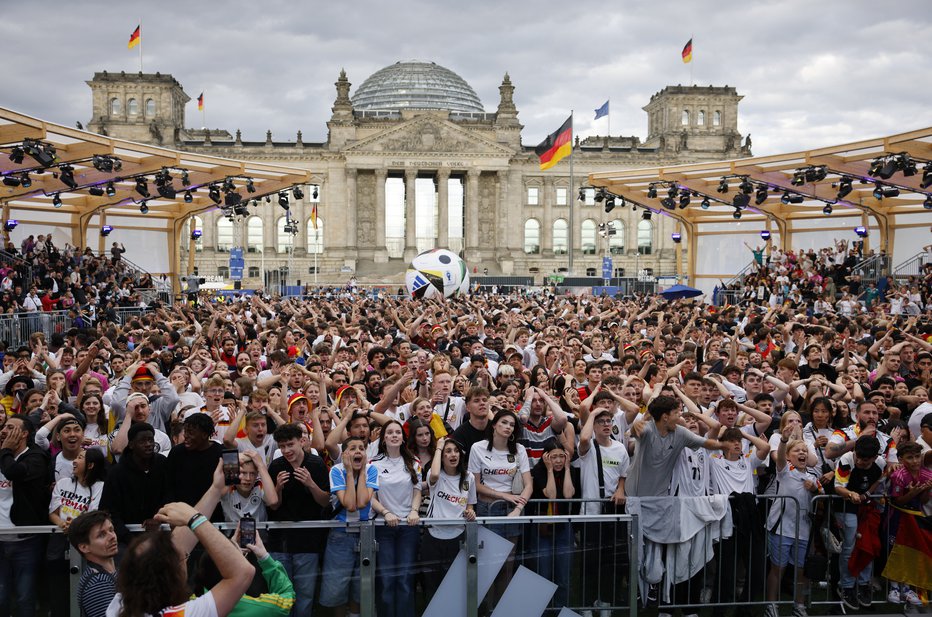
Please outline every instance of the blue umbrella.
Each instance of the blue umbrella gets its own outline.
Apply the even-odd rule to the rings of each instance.
[[[703,295],[703,291],[688,286],[676,284],[658,294],[666,299],[671,300],[691,298]]]

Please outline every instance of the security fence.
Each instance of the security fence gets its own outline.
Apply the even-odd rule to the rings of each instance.
[[[9,347],[16,347],[28,345],[30,336],[37,331],[45,334],[47,341],[54,333],[63,334],[77,325],[74,317],[70,316],[68,311],[41,311],[32,313],[20,313],[8,314],[0,316],[0,341],[5,341]],[[123,324],[132,318],[152,311],[151,309],[140,307],[116,307],[107,310],[107,313],[97,315],[98,319],[111,319]],[[83,317],[84,326],[92,325],[95,320]]]

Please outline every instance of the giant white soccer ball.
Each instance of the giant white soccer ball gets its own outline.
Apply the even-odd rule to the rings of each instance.
[[[446,249],[433,249],[421,253],[413,259],[406,273],[405,280],[407,291],[412,298],[430,298],[439,296],[448,297],[461,293],[466,294],[469,288],[469,273],[465,261],[454,253]]]

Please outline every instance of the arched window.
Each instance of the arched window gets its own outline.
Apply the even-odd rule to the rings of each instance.
[[[684,126],[688,126],[690,122],[690,115],[688,110],[684,110],[682,111],[681,120],[681,124]]]
[[[554,221],[552,234],[553,238],[553,253],[559,255],[566,254],[568,249],[568,230],[567,221],[563,219],[558,219]]]
[[[201,230],[203,235],[204,226],[203,221],[199,216],[195,216],[189,220],[189,225],[194,225],[189,229],[194,230]],[[202,252],[203,248],[203,236],[199,236],[201,237],[196,238],[194,242],[196,252]]]
[[[719,111],[714,111],[713,116],[713,126],[720,126],[721,124],[721,112]]]
[[[617,219],[609,222],[610,228],[615,231],[615,235],[609,235],[609,252],[613,255],[623,255],[625,246],[625,226],[623,220]]]
[[[151,117],[155,115],[156,111],[156,105],[154,99],[150,98],[146,100],[145,106],[145,110],[146,116]]]
[[[638,224],[637,233],[638,253],[642,255],[649,255],[652,253],[653,233],[653,226],[651,221],[647,220],[641,220]]]
[[[589,219],[582,221],[581,230],[581,249],[583,254],[591,255],[596,253],[596,224],[594,220]]]
[[[138,114],[139,108],[137,100],[134,98],[130,98],[127,105],[127,110],[130,115],[134,115]]]
[[[705,124],[705,111],[703,110],[699,110],[697,116],[697,125],[702,126]]]
[[[120,99],[116,98],[112,98],[110,102],[110,115],[119,115],[121,112],[121,104]]]
[[[277,241],[276,250],[280,253],[289,253],[293,247],[294,235],[285,231],[286,220],[286,216],[281,216],[277,221],[276,230],[277,228]]]
[[[264,245],[263,238],[263,220],[258,216],[251,216],[247,222],[247,252],[252,253],[262,253]]]
[[[527,254],[540,254],[540,223],[535,219],[528,219],[525,224],[524,229],[524,252]]]
[[[216,240],[216,250],[220,252],[228,252],[233,244],[233,223],[227,218],[222,216],[217,219],[216,228],[217,233]]]
[[[308,254],[322,254],[324,246],[323,241],[323,221],[319,216],[316,221],[316,229],[311,219],[308,219],[307,224],[307,248]]]

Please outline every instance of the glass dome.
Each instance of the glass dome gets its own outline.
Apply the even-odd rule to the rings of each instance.
[[[479,98],[469,84],[454,72],[433,62],[408,61],[395,63],[378,71],[365,80],[352,97],[353,108],[358,111],[399,111],[403,109],[439,109],[461,112],[476,112],[481,113],[485,111]]]

